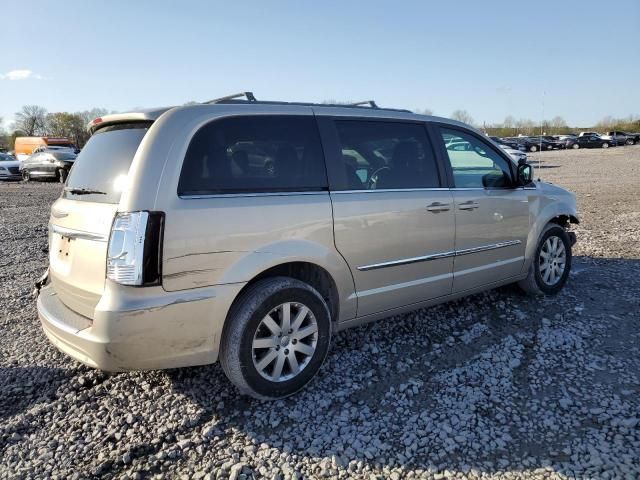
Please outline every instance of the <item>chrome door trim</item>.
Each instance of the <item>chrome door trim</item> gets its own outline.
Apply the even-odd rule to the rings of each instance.
[[[383,268],[427,261],[451,257],[455,256],[455,251],[449,251],[447,252],[443,252],[430,255],[415,257],[384,262],[368,265],[357,267],[358,270],[362,271],[366,271]]]
[[[482,246],[470,248],[466,249],[456,250],[456,256],[458,256],[476,253],[486,251],[502,248],[515,245],[521,244],[521,240],[513,240],[511,241],[499,242],[499,243]]]
[[[403,192],[444,191],[448,191],[451,189],[447,188],[434,187],[432,188],[406,188],[384,189],[366,189],[344,190],[331,190],[330,192],[332,195],[337,194],[344,194],[367,193],[378,193],[399,192]]]
[[[177,195],[181,199],[198,199],[221,198],[255,197],[289,196],[310,195],[329,195],[328,191],[324,190],[322,191],[314,191],[280,192],[267,192],[245,193],[212,194]]]
[[[61,234],[64,237],[72,239],[80,239],[96,241],[101,242],[108,242],[108,235],[99,234],[81,231],[55,225],[50,224],[49,227],[53,233]]]
[[[459,250],[443,252],[434,254],[384,262],[356,267],[360,271],[366,271],[389,267],[409,264],[428,261],[445,258],[471,254],[486,251],[502,248],[515,245],[521,244],[521,240],[512,240],[483,246]]]

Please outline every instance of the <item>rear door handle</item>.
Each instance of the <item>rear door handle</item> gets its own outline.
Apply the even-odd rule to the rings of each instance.
[[[477,202],[473,201],[469,200],[471,201],[464,202],[459,204],[458,206],[459,210],[473,210],[479,208],[479,204]]]
[[[426,207],[427,211],[434,213],[437,213],[450,210],[449,204],[445,204],[437,202],[434,202]]]

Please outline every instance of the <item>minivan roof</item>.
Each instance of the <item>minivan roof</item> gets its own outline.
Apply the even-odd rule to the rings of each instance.
[[[231,105],[235,106],[250,113],[265,113],[274,108],[280,112],[290,110],[292,114],[300,111],[300,107],[312,107],[315,112],[329,115],[344,116],[354,116],[366,118],[387,118],[417,120],[427,120],[454,125],[464,126],[466,128],[475,128],[461,122],[447,118],[413,113],[409,110],[358,105],[323,104],[296,102],[264,101],[245,101],[232,99],[215,103],[200,103],[178,106],[152,108],[120,113],[111,114],[96,118],[89,123],[87,130],[92,134],[101,127],[118,123],[133,122],[152,122],[156,120],[162,115],[170,110],[177,109],[196,109],[205,108],[213,110],[222,109],[228,111]]]

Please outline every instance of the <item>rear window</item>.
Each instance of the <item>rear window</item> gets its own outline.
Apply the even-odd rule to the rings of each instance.
[[[179,195],[203,195],[212,194],[316,191],[327,190],[327,178],[319,136],[314,118],[310,116],[266,116],[232,117],[214,121],[201,128],[194,136],[187,151],[179,180],[178,191]]]
[[[101,128],[93,135],[76,158],[67,181],[63,197],[73,199],[104,203],[118,203],[126,183],[127,176],[134,156],[142,140],[150,126],[151,122],[131,123],[114,125]],[[102,192],[98,193],[82,194],[80,190]],[[72,193],[73,189],[79,193]]]

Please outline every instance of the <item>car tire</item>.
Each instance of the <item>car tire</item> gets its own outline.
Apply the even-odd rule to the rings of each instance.
[[[332,323],[330,311],[324,299],[313,287],[299,280],[287,277],[274,277],[261,280],[250,286],[236,299],[229,312],[222,334],[219,357],[222,368],[228,378],[242,393],[259,399],[270,400],[286,397],[295,393],[307,385],[316,375],[323,363],[329,350],[332,332]],[[289,311],[289,329],[285,330],[286,317],[285,310]]]
[[[30,173],[28,170],[22,170],[22,179],[24,182],[28,182],[31,180]]]
[[[602,148],[609,148],[610,144],[609,146],[609,143],[606,142],[602,144]]]
[[[572,145],[572,148],[575,149],[579,149],[580,147],[580,145],[576,143]]]
[[[66,170],[64,169],[58,169],[57,174],[57,178],[60,183],[64,184],[66,181],[68,174]]]
[[[572,256],[571,241],[565,229],[558,224],[550,223],[543,230],[537,246],[526,278],[518,282],[518,286],[526,293],[532,295],[554,295],[561,291],[567,281],[571,267]],[[561,261],[565,262],[560,266]]]
[[[529,151],[532,152],[536,152],[538,150],[537,147],[538,146],[533,145],[529,147]]]

